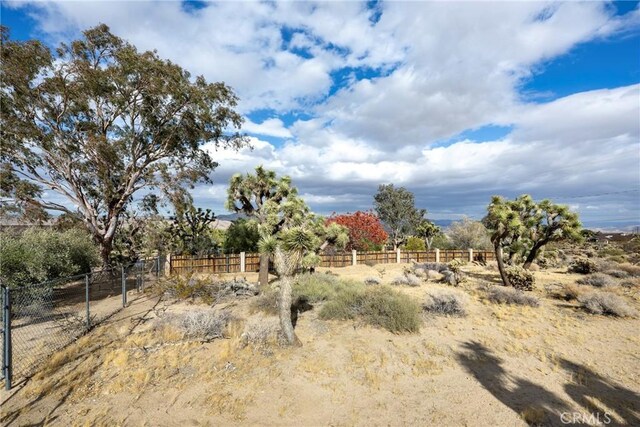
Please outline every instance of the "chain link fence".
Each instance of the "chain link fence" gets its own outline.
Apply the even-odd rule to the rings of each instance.
[[[105,269],[86,274],[62,278],[38,284],[10,288],[2,285],[2,378],[8,391],[17,382],[30,376],[54,353],[74,341],[93,327],[116,313],[128,304],[126,300],[144,291],[145,286],[163,273],[164,261],[161,257],[139,261],[130,265]]]

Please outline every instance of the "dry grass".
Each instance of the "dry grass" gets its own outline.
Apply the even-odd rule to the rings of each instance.
[[[624,298],[608,292],[593,292],[579,297],[578,300],[587,311],[593,314],[598,314],[615,316],[620,317],[637,317],[637,311],[627,304]]]
[[[492,302],[500,304],[521,305],[533,307],[537,307],[540,305],[540,301],[536,296],[528,295],[522,291],[516,289],[499,286],[491,286],[487,292],[487,299]]]
[[[461,292],[450,290],[435,290],[435,289],[428,292],[425,304],[423,305],[423,309],[428,312],[441,315],[460,316],[466,316],[467,312],[468,299],[467,295]]]
[[[618,283],[609,276],[601,273],[594,273],[596,274],[591,274],[582,278],[578,279],[577,282],[582,285],[586,285],[601,288],[614,286]]]

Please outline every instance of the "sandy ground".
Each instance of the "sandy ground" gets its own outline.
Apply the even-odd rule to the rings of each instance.
[[[588,315],[575,305],[545,297],[544,284],[575,281],[579,277],[559,270],[536,272],[537,286],[535,293],[543,299],[540,308],[498,305],[486,302],[478,284],[499,279],[496,272],[477,266],[467,266],[469,279],[459,288],[470,296],[469,313],[465,318],[425,316],[423,328],[416,334],[397,335],[354,322],[324,321],[317,318],[318,308],[300,315],[296,331],[304,346],[295,348],[241,346],[239,337],[246,321],[275,322],[259,313],[251,313],[249,300],[238,300],[218,307],[232,311],[237,320],[230,329],[228,338],[205,343],[187,341],[151,330],[155,317],[197,308],[191,304],[163,300],[147,295],[65,350],[53,356],[46,368],[17,390],[2,396],[2,425],[141,425],[158,426],[209,425],[314,425],[471,426],[572,425],[640,425],[640,320]],[[332,269],[333,273],[356,280],[375,275],[387,283],[401,272],[403,265],[379,265]],[[429,290],[445,286],[429,282],[415,288],[397,287],[421,301]],[[638,289],[619,291],[631,304],[640,309]]]

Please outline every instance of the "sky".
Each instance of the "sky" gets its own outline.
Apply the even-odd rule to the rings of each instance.
[[[10,28],[12,39],[39,39],[51,46],[78,38],[82,31],[103,22],[115,33],[143,50],[156,49],[160,56],[212,81],[225,81],[240,97],[238,111],[246,118],[242,129],[250,138],[254,149],[210,151],[220,164],[212,175],[214,184],[198,185],[193,192],[196,204],[222,215],[228,180],[236,172],[249,172],[258,164],[290,176],[313,211],[323,214],[371,209],[377,185],[391,183],[414,192],[417,206],[427,209],[430,219],[482,218],[493,194],[512,198],[524,193],[570,205],[590,228],[623,229],[640,225],[640,8],[637,2],[460,2],[386,2],[374,1],[288,2],[70,1],[24,2],[2,1],[1,22]]]

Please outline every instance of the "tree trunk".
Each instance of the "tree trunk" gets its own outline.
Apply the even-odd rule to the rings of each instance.
[[[432,244],[433,238],[426,238],[425,241],[427,248],[427,250],[431,250],[431,246]]]
[[[283,334],[288,345],[301,346],[302,344],[296,335],[294,329],[291,318],[292,292],[292,277],[287,275],[280,278],[279,283],[280,288],[278,305],[280,322]]]
[[[499,271],[504,285],[508,287],[511,287],[511,285],[506,273],[503,260],[502,257],[502,252],[500,246],[498,242],[494,244],[494,248],[497,262]]]
[[[537,243],[532,247],[532,248],[527,257],[524,264],[523,263],[523,268],[527,269],[528,270],[535,259],[537,258],[539,250],[547,243],[542,241]]]
[[[259,278],[259,285],[264,286],[268,285],[269,265],[269,254],[262,254],[260,255]]]
[[[96,240],[97,240],[100,246],[100,254],[102,261],[102,268],[105,269],[109,268],[110,264],[110,257],[113,247],[113,239],[108,239],[103,236],[96,236]]]

